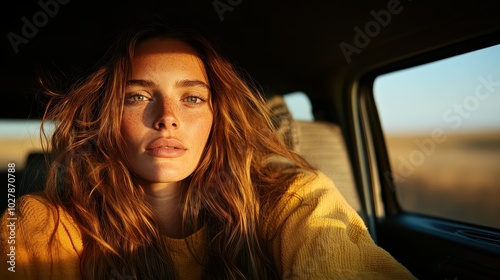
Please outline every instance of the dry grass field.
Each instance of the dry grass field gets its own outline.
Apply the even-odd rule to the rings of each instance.
[[[500,131],[491,133],[451,134],[445,135],[437,142],[429,135],[418,135],[390,136],[386,138],[394,178],[397,183],[397,191],[399,200],[405,210],[467,222],[496,228],[500,228]]]

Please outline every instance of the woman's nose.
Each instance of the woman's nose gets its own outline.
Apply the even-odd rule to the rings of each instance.
[[[155,109],[155,115],[154,128],[158,130],[167,129],[175,129],[179,127],[179,122],[177,116],[175,105],[173,102],[166,100],[161,100],[157,105]]]

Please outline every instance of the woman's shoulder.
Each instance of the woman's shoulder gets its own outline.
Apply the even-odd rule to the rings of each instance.
[[[304,212],[306,207],[312,213],[310,214],[325,216],[334,216],[342,213],[358,224],[364,228],[362,220],[354,209],[347,201],[341,192],[336,186],[334,181],[321,171],[307,171],[298,175],[294,181],[289,186],[288,191],[291,195],[290,196],[296,198],[282,201],[282,202],[289,211],[293,211],[299,208]]]
[[[319,201],[325,200],[325,197],[342,200],[343,198],[336,188],[332,180],[321,172],[319,171],[309,171],[300,171],[289,184],[286,189],[286,191],[273,205],[271,211],[267,213],[267,217],[272,217],[271,222],[284,220],[293,212],[304,207],[313,207],[318,204]]]
[[[290,217],[297,216],[304,218],[313,219],[334,216],[343,213],[351,220],[363,228],[362,221],[356,212],[347,202],[341,193],[330,178],[320,171],[301,171],[289,185],[285,195],[278,201],[270,212],[268,212],[265,224],[272,232],[279,227],[278,225],[290,220]]]
[[[27,194],[20,197],[17,202],[18,208],[19,213],[31,215],[43,215],[47,214],[50,209],[49,202],[45,197],[40,194]]]
[[[17,205],[17,209],[14,209],[15,213],[20,224],[35,225],[41,224],[42,225],[46,225],[53,221],[56,214],[55,210],[56,208],[50,205],[49,201],[41,195],[35,194],[28,194],[21,196],[18,200]]]
[[[314,199],[325,195],[342,196],[336,187],[333,181],[321,171],[302,171],[297,175],[288,188],[288,193],[292,193],[297,197],[301,199]]]
[[[79,256],[83,247],[80,231],[67,212],[49,203],[47,199],[37,194],[29,194],[19,198],[6,209],[0,222],[1,223],[0,238],[7,237],[9,245],[0,249],[2,263],[0,269],[7,271],[5,265],[7,263],[20,279],[29,279],[33,278],[40,279],[64,279],[78,275]],[[57,270],[54,271],[51,264],[57,264]],[[5,263],[5,256],[9,258]],[[0,274],[0,278],[4,275]]]
[[[5,210],[3,221],[16,221],[19,229],[28,238],[35,236],[45,236],[52,235],[55,231],[60,232],[66,232],[71,239],[80,239],[80,234],[78,228],[69,214],[60,207],[57,207],[51,204],[44,196],[37,194],[28,194],[20,197],[16,202],[14,207],[11,207]]]

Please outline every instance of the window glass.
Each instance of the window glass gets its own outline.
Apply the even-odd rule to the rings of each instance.
[[[7,164],[12,162],[16,164],[17,169],[23,169],[24,165],[29,153],[34,152],[41,152],[42,148],[40,134],[40,128],[41,120],[0,120],[0,169],[7,169]],[[46,132],[49,136],[53,129],[53,123],[48,123],[45,127]]]
[[[314,119],[312,112],[312,106],[310,101],[307,95],[303,92],[291,92],[293,93],[284,94],[283,96],[289,110],[293,118],[297,120],[313,121]]]
[[[500,151],[500,44],[491,47],[430,63],[382,75],[376,78],[373,91],[385,138],[392,172],[384,175],[385,180],[392,179],[395,184],[398,201],[404,210],[412,212],[492,227],[500,228]]]

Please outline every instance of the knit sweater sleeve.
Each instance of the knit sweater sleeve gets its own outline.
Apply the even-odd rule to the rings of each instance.
[[[283,199],[281,204],[276,207],[277,211],[268,219],[265,228],[266,237],[269,241],[269,246],[282,279],[357,279],[415,279],[411,273],[390,255],[387,251],[376,245],[371,238],[363,221],[355,210],[350,207],[336,188],[331,180],[322,173],[317,175],[303,176],[298,179],[290,186],[289,193],[293,195]]]
[[[82,247],[80,233],[67,213],[60,211],[59,220],[44,199],[35,195],[26,195],[19,199],[15,208],[6,210],[1,217],[1,226],[0,237],[2,246],[0,248],[0,279],[79,279],[79,257]]]

